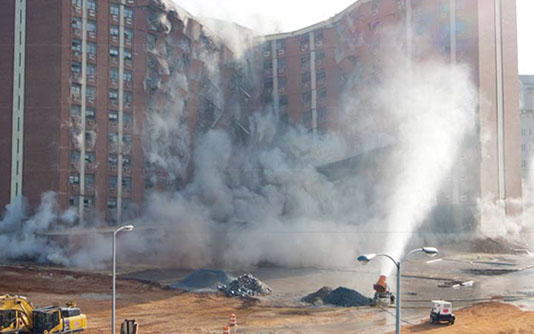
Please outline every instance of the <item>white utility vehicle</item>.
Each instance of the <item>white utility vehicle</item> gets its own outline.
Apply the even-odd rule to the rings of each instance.
[[[452,312],[452,303],[442,300],[434,300],[430,303],[432,303],[432,308],[430,314],[430,320],[432,324],[434,324],[447,321],[450,324],[454,324],[455,320],[455,316]]]

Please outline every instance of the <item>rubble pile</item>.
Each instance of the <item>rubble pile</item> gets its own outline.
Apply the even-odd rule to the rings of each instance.
[[[273,290],[263,283],[258,279],[251,274],[243,274],[237,278],[226,285],[222,285],[218,287],[219,290],[225,293],[226,296],[231,297],[249,297],[253,296],[270,294]]]
[[[332,291],[329,287],[324,287],[317,291],[301,299],[304,302],[316,305],[322,301],[322,303],[345,307],[364,306],[369,306],[373,305],[373,299],[366,297],[355,290],[350,289],[343,287],[339,287]]]
[[[326,297],[332,292],[332,288],[326,286],[324,287],[323,287],[317,291],[306,296],[301,299],[301,301],[309,304],[316,305],[322,304],[325,297]]]
[[[171,284],[170,287],[174,289],[178,289],[186,291],[203,292],[213,292],[217,291],[218,287],[222,285],[230,283],[234,278],[226,273],[227,272],[221,270],[205,269],[201,269],[194,272],[175,284]]]

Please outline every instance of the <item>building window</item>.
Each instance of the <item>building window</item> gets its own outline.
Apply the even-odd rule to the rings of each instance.
[[[307,111],[303,113],[303,122],[306,123],[310,123],[312,121],[313,113],[311,110],[309,111]]]
[[[320,100],[325,99],[326,99],[327,95],[327,91],[326,88],[322,88],[324,89],[320,89],[318,93],[318,97]]]
[[[71,151],[70,158],[70,162],[73,163],[79,163],[80,159],[80,152],[78,151]]]
[[[81,115],[81,107],[77,105],[72,105],[70,109],[71,113],[71,117],[80,117]]]
[[[115,199],[109,199],[107,202],[107,207],[111,209],[113,209],[117,207],[117,200]]]
[[[317,52],[316,53],[316,60],[319,61],[323,61],[321,60],[325,59],[325,52],[323,51],[319,51]]]
[[[304,103],[309,103],[311,100],[311,92],[305,92],[301,94],[301,102]]]
[[[302,85],[305,85],[310,83],[311,81],[311,75],[308,71],[308,73],[303,73],[301,76],[301,81]]]
[[[94,103],[96,98],[96,87],[92,86],[87,86],[86,88],[87,102],[92,103]]]
[[[285,69],[287,67],[287,63],[285,58],[281,58],[279,59],[278,60],[278,69]]]
[[[79,174],[75,173],[77,174],[70,174],[69,177],[69,184],[79,184],[80,182],[80,178]]]
[[[284,39],[278,39],[280,40],[276,40],[276,48],[277,50],[284,49],[285,49],[286,45],[286,40]]]
[[[266,61],[264,63],[264,70],[270,70],[268,71],[272,70],[273,66],[272,61],[270,60]]]
[[[87,76],[90,78],[94,80],[94,79],[96,76],[97,71],[96,69],[96,65],[92,64],[87,64],[86,71],[87,69]]]
[[[118,81],[119,77],[119,70],[116,68],[111,67],[109,70],[109,72],[110,80],[114,81]]]
[[[72,46],[72,51],[77,55],[82,52],[82,44],[81,40],[75,39],[73,39],[71,44]]]
[[[72,19],[72,23],[71,24],[73,29],[81,30],[82,28],[82,20],[79,18],[76,17]]]
[[[133,31],[134,30],[125,28],[124,30],[124,34],[125,42],[128,43],[132,43],[133,39]]]
[[[108,186],[110,190],[116,190],[117,188],[117,182],[118,184],[117,176],[109,176],[108,181]]]
[[[124,17],[128,19],[133,19],[134,15],[134,11],[133,8],[127,7],[125,7],[124,10]]]
[[[127,177],[123,177],[122,180],[122,186],[125,191],[130,191],[132,183],[131,178]]]
[[[131,82],[133,78],[133,73],[130,71],[125,70],[123,73],[123,80],[127,82]]]
[[[78,206],[79,204],[79,196],[69,196],[69,205],[72,206]]]
[[[82,5],[82,0],[72,0],[72,5],[74,6],[81,7]]]
[[[303,34],[305,35],[300,36],[300,41],[301,51],[307,51],[309,48],[309,35],[307,34]]]
[[[94,198],[90,196],[83,196],[84,206],[84,208],[89,208],[93,206],[94,202]]]
[[[118,160],[117,155],[113,154],[111,155],[109,155],[108,160],[108,164],[112,167],[116,167],[118,163]]]
[[[131,156],[127,155],[123,155],[123,167],[130,167],[131,165]]]
[[[133,96],[132,92],[125,91],[123,94],[123,100],[125,104],[131,104],[133,101]]]
[[[113,57],[119,57],[119,49],[116,47],[111,47],[110,50],[110,56]]]
[[[87,108],[86,111],[86,118],[89,118],[93,119],[95,118],[95,114],[96,112],[94,108]]]
[[[283,95],[281,96],[280,96],[279,100],[279,104],[280,106],[284,106],[288,105],[288,97],[287,95]]]
[[[118,134],[116,133],[109,133],[108,136],[108,142],[110,145],[114,145],[118,144]]]
[[[132,60],[132,54],[130,50],[126,49],[124,49],[123,52],[124,60]]]
[[[116,111],[109,111],[108,115],[108,119],[113,122],[119,121],[118,120],[118,112]]]
[[[76,78],[81,72],[81,63],[77,62],[72,62],[71,65],[71,70],[73,74],[75,74]]]
[[[324,71],[319,71],[316,76],[318,81],[321,80],[325,80],[326,78],[326,72]]]
[[[133,117],[132,113],[128,112],[124,112],[123,115],[123,122],[125,126],[131,126],[133,123]]]
[[[87,52],[89,56],[89,57],[94,56],[96,56],[97,50],[97,45],[95,43],[89,42],[86,45]],[[94,60],[93,58],[92,60]]]
[[[264,90],[271,91],[273,88],[273,79],[271,78],[265,78],[264,81]]]
[[[90,189],[94,189],[95,179],[95,175],[93,174],[86,174],[85,177],[85,185]]]
[[[281,89],[285,89],[287,86],[287,79],[284,77],[278,77],[278,88]]]
[[[87,8],[89,11],[93,11],[93,15],[96,12],[97,8],[96,0],[87,0]]]
[[[318,109],[317,114],[317,119],[318,121],[322,121],[326,119],[326,116],[327,112],[326,108],[320,108],[322,109]]]
[[[119,27],[114,25],[110,26],[110,35],[114,37],[118,37],[119,35]]]
[[[95,162],[96,161],[96,157],[95,152],[86,152],[85,157],[85,161],[86,163],[91,164]]]
[[[118,91],[116,90],[110,90],[109,93],[109,98],[112,100],[117,100],[118,98]]]
[[[120,14],[120,10],[119,5],[115,4],[111,4],[110,7],[110,14],[113,15],[117,16],[117,20]]]
[[[90,37],[94,38],[94,34],[92,37],[91,34],[91,33],[96,34],[97,30],[97,26],[96,22],[91,20],[87,20],[87,32],[88,32]]]
[[[310,56],[308,55],[302,55],[301,58],[301,69],[304,70],[309,70],[310,68]]]
[[[81,97],[81,85],[77,84],[73,84],[71,87],[71,96],[76,99],[80,99]]]
[[[147,44],[149,49],[153,49],[155,48],[157,39],[156,36],[149,34],[147,36]]]

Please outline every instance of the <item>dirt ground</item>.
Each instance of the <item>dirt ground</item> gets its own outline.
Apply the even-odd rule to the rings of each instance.
[[[155,284],[142,281],[118,279],[117,284],[117,324],[126,318],[136,318],[143,333],[222,333],[222,327],[228,322],[229,314],[236,313],[240,333],[337,333],[384,332],[379,329],[383,323],[377,316],[380,310],[369,308],[318,308],[296,307],[274,307],[260,301],[235,299],[213,294],[194,294],[165,289]],[[0,268],[0,294],[17,294],[27,296],[35,305],[42,306],[53,304],[63,304],[74,299],[88,318],[89,328],[88,333],[109,333],[110,329],[111,279],[108,275],[74,272],[64,270],[8,266]],[[436,326],[425,323],[402,328],[404,333],[496,333],[500,334],[517,333],[534,333],[534,312],[524,312],[512,305],[497,303],[483,303],[457,312],[457,321],[455,325]],[[371,320],[377,328],[370,331],[363,326],[359,330],[352,325],[355,319],[363,321]]]

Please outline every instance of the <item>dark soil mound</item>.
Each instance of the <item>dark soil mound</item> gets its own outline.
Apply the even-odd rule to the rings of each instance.
[[[220,270],[205,269],[201,269],[194,272],[186,277],[182,280],[176,283],[170,285],[171,288],[184,290],[187,291],[200,291],[213,292],[217,291],[218,286],[227,284],[233,280],[233,277],[228,274],[224,271]]]
[[[325,297],[326,297],[332,292],[332,288],[326,286],[324,287],[323,287],[317,291],[306,296],[301,299],[302,302],[308,303],[314,305],[322,304]]]
[[[343,287],[338,287],[323,299],[324,304],[330,304],[338,306],[348,307],[357,306],[369,306],[373,304],[373,299],[366,297],[355,290],[350,289]]]

